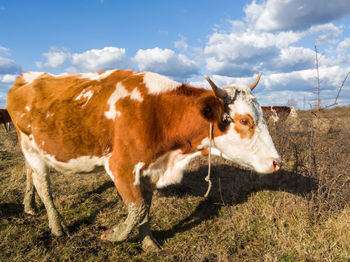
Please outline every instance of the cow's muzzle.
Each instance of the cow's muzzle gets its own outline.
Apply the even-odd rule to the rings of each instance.
[[[272,172],[276,172],[281,168],[282,162],[280,158],[277,158],[273,160],[272,169],[271,167],[272,171]]]

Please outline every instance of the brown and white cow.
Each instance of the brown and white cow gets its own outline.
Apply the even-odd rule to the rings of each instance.
[[[3,124],[6,131],[7,132],[11,131],[10,130],[11,119],[9,114],[7,110],[8,109],[0,109],[0,124]]]
[[[270,119],[275,123],[279,121],[285,121],[290,117],[295,118],[297,117],[297,113],[294,107],[292,105],[291,107],[287,106],[262,106],[262,110],[265,121],[268,122]]]
[[[124,241],[135,226],[139,226],[139,234],[144,250],[154,250],[158,247],[150,232],[149,223],[149,209],[154,189],[181,182],[184,169],[191,159],[210,147],[209,128],[213,123],[213,152],[246,167],[253,169],[260,173],[270,173],[280,169],[280,158],[273,143],[262,115],[261,108],[250,91],[257,85],[260,77],[250,86],[229,86],[221,89],[208,79],[215,92],[178,83],[155,73],[112,70],[94,74],[81,74],[56,76],[46,73],[23,73],[16,81],[8,96],[7,107],[17,130],[20,144],[27,163],[33,172],[27,172],[27,184],[24,202],[26,213],[34,213],[34,186],[47,209],[50,229],[54,235],[59,236],[65,233],[67,229],[53,202],[49,185],[49,168],[71,173],[92,171],[99,166],[103,166],[113,181],[128,209],[128,218],[103,234],[101,239],[112,241]]]

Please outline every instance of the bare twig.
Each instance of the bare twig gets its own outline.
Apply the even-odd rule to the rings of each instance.
[[[315,44],[315,50],[316,62],[317,78],[317,84],[318,82],[317,89],[317,109],[320,109],[321,107],[320,89],[320,84],[319,69],[319,65],[318,56],[317,47]]]
[[[337,95],[333,104],[329,105],[323,108],[328,108],[334,106],[338,104],[337,101],[339,97],[341,91],[347,79],[350,74],[350,70],[345,77],[340,87],[339,88]]]
[[[337,100],[342,89],[350,73],[350,70],[344,79],[342,83],[342,84],[339,89],[336,97],[335,100],[334,104],[336,105],[337,104]]]

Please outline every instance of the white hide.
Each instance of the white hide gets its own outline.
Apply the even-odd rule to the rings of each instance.
[[[81,74],[80,79],[87,79],[85,78],[92,80],[96,80],[98,81],[102,79],[106,78],[111,74],[117,70],[108,70],[102,73],[89,73]]]
[[[134,185],[140,184],[140,177],[149,177],[152,182],[156,188],[162,188],[169,185],[176,184],[180,183],[182,179],[184,170],[193,158],[200,155],[200,151],[192,154],[181,154],[181,150],[174,150],[176,151],[171,151],[163,155],[150,165],[147,169],[141,170],[144,166],[144,163],[141,162],[135,165],[134,172],[135,176]]]
[[[133,172],[135,175],[135,177],[133,185],[139,185],[140,183],[141,170],[145,164],[146,163],[140,162],[139,163],[135,165]]]
[[[67,73],[63,73],[58,75],[50,74],[51,73],[37,72],[25,72],[21,74],[22,79],[26,82],[26,85],[28,85],[35,81],[38,77],[42,76],[43,74],[52,76],[56,77],[65,76],[67,75]]]
[[[133,101],[134,100],[141,102],[143,101],[143,99],[141,95],[141,94],[137,88],[134,88],[130,95],[130,97]]]
[[[83,156],[73,159],[71,159],[67,162],[57,161],[54,156],[46,153],[38,147],[33,136],[32,135],[28,136],[21,132],[20,134],[21,138],[21,146],[25,157],[27,161],[34,170],[39,173],[43,173],[49,167],[56,169],[58,171],[65,173],[72,173],[89,172],[93,171],[96,167],[108,165],[109,155],[104,157],[90,156]]]
[[[130,96],[131,99],[141,102],[143,101],[143,99],[140,92],[139,92],[137,88],[134,88],[132,92],[130,94],[125,88],[122,83],[118,82],[116,86],[115,90],[110,97],[107,102],[109,106],[109,110],[104,113],[106,117],[106,118],[114,120],[116,116],[120,116],[121,112],[116,110],[116,106],[115,106],[119,99],[121,99]]]
[[[42,72],[26,72],[22,74],[22,79],[28,84],[30,84],[41,75],[44,73]]]
[[[93,95],[93,91],[89,90],[90,91],[84,90],[74,99],[77,101],[81,99],[87,99],[86,103],[90,100]]]
[[[143,80],[145,85],[148,89],[149,94],[158,94],[163,92],[167,92],[175,89],[180,86],[181,86],[181,84],[166,77],[155,73],[149,72],[145,72],[144,75]]]
[[[129,95],[129,93],[123,85],[119,82],[118,82],[116,86],[115,90],[110,97],[107,102],[109,106],[109,111],[106,111],[105,114],[106,118],[111,119],[115,119],[116,115],[117,117],[117,112],[115,106],[115,105],[119,99],[123,98]]]

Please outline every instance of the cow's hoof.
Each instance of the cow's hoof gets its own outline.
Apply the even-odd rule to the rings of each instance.
[[[123,222],[112,229],[107,230],[101,235],[101,239],[105,241],[117,242],[121,242],[127,239],[128,236],[130,232],[127,227]]]
[[[61,221],[60,223],[56,225],[51,227],[51,233],[55,236],[60,237],[64,235],[68,235],[69,237],[69,231],[65,224]]]
[[[36,206],[35,201],[30,201],[27,199],[26,198],[23,202],[24,206],[24,212],[25,214],[34,215],[38,212],[35,211],[37,210]]]
[[[25,208],[24,211],[25,214],[31,215],[35,215],[36,213],[35,209],[33,208]]]
[[[142,244],[142,249],[146,252],[157,252],[161,249],[158,243],[152,238],[149,236],[147,236],[143,239]]]

